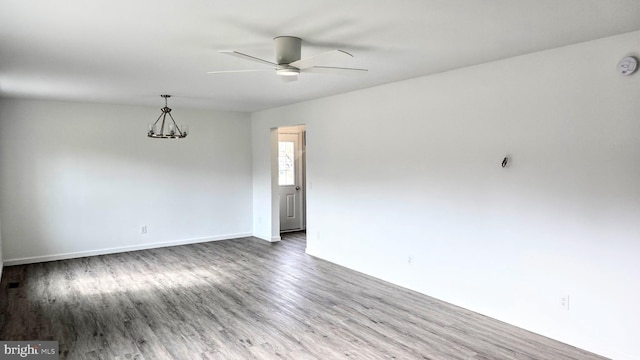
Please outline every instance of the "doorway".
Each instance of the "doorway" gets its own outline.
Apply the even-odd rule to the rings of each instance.
[[[288,232],[299,231],[306,229],[306,191],[305,187],[306,179],[306,128],[302,126],[284,127],[278,128],[278,142],[277,149],[278,159],[277,163],[278,169],[277,176],[278,180],[278,184],[280,233]]]

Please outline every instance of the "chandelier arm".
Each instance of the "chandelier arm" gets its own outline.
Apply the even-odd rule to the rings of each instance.
[[[152,124],[155,126],[163,115],[165,113],[161,113],[157,120]]]
[[[162,116],[161,114],[162,120],[160,131],[160,135],[163,136],[164,136],[164,132],[165,122],[167,112],[163,112]]]
[[[172,113],[168,113],[168,114],[173,122],[173,124],[180,135],[181,137],[183,134],[183,133],[175,121],[171,114]]]

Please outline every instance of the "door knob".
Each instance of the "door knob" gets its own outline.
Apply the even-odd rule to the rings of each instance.
[[[300,190],[300,186],[296,186],[295,188],[298,192]]]

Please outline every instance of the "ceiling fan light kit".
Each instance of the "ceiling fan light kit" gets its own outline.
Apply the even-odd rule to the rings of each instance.
[[[292,67],[291,68],[287,68],[279,69],[276,70],[277,75],[284,76],[296,76],[299,74],[300,70]]]
[[[366,74],[367,70],[363,69],[342,67],[324,66],[319,65],[319,63],[337,61],[353,58],[353,55],[343,50],[334,50],[316,55],[305,59],[301,59],[301,51],[302,41],[300,38],[292,36],[278,36],[273,39],[275,51],[275,62],[263,59],[233,50],[221,50],[220,53],[271,66],[275,73],[285,82],[293,81],[297,80],[297,76],[302,72],[343,74],[350,75]],[[261,71],[273,71],[270,69],[254,69],[251,70],[213,71],[209,74],[235,73]]]

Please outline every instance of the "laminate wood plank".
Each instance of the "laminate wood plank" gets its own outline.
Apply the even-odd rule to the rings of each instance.
[[[253,238],[214,242],[9,267],[5,268],[0,286],[0,340],[56,340],[60,342],[60,359],[292,359],[458,359],[462,360],[501,359],[561,359],[600,360],[604,358],[432,298],[304,254],[306,239],[304,233],[284,234],[282,242],[273,244]],[[8,288],[10,282],[19,282],[19,288]]]

